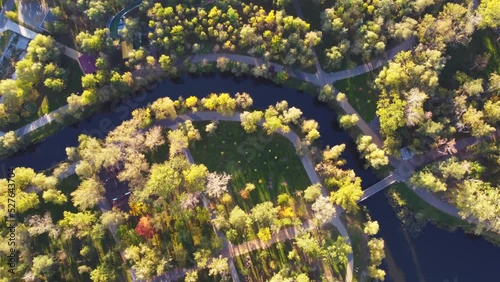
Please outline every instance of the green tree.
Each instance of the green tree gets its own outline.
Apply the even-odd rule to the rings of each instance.
[[[309,202],[313,202],[322,194],[321,187],[321,183],[315,183],[315,184],[308,186],[304,191],[304,199]]]
[[[100,181],[96,178],[88,178],[90,179],[83,180],[80,184],[76,190],[71,193],[72,199],[74,205],[81,210],[84,210],[95,207],[99,201],[104,200],[104,195],[105,191],[104,187]]]
[[[219,256],[219,258],[215,258],[208,264],[209,272],[209,276],[215,276],[220,275],[224,277],[225,276],[229,274],[229,268],[228,259],[223,257]]]
[[[356,125],[359,120],[359,119],[358,115],[354,114],[348,115],[347,113],[346,115],[342,115],[339,120],[340,126],[345,129],[347,129]]]
[[[54,262],[53,258],[47,255],[40,255],[33,258],[33,264],[31,270],[34,276],[48,280],[50,278],[54,271],[53,266],[54,266]]]
[[[244,111],[244,112],[240,114],[241,125],[247,133],[254,132],[257,128],[258,123],[261,121],[264,115],[263,112],[259,111],[251,111],[253,112]]]
[[[498,28],[500,25],[500,16],[498,12],[499,10],[500,12],[500,2],[497,0],[487,0],[483,1],[480,1],[480,3],[477,9],[477,11],[481,17],[481,20],[480,27],[484,28],[486,27],[490,27],[494,29]]]

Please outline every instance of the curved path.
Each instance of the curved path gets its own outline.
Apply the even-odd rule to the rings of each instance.
[[[266,248],[275,243],[292,239],[296,236],[306,231],[311,227],[309,221],[298,227],[292,227],[284,229],[272,235],[271,241],[262,241],[258,239],[246,242],[236,246],[230,243],[219,231],[214,228],[218,236],[224,240],[224,249],[221,254],[226,257],[228,257],[233,281],[240,281],[232,258],[262,248]],[[159,120],[154,124],[173,129],[177,128],[178,124],[187,120],[196,121],[210,121],[214,120],[240,122],[239,112],[229,116],[227,116],[214,112],[203,111],[199,112],[186,114],[179,116],[174,120]],[[312,184],[320,183],[320,179],[315,170],[312,160],[307,156],[302,156],[301,161]],[[195,269],[181,269],[177,268],[162,275],[155,278],[155,281],[173,281],[183,276],[189,271]],[[351,244],[349,235],[345,227],[339,218],[340,214],[344,211],[338,206],[336,216],[329,222],[337,228],[342,237],[344,237],[348,244]],[[277,133],[285,137],[296,147],[301,145],[300,137],[293,132],[283,133],[278,131]],[[348,263],[346,269],[346,282],[352,282],[353,272],[353,254],[348,255]],[[59,179],[63,179],[74,174],[79,161],[69,165],[65,171],[59,175]],[[103,212],[112,209],[106,200],[98,202],[99,207]],[[193,158],[188,150],[185,148],[184,153],[190,163],[194,163]],[[117,241],[115,236],[116,226],[110,226],[110,232]],[[203,196],[203,204],[208,208],[208,200]],[[322,185],[323,196],[328,194]],[[34,192],[40,190],[33,187]],[[262,122],[258,125],[262,126]],[[135,276],[132,271],[132,275]]]
[[[226,247],[222,253],[229,258],[230,268],[235,269],[231,271],[234,282],[237,274],[232,261],[232,257],[238,256],[262,248],[266,248],[277,242],[288,240],[293,238],[303,230],[307,230],[310,225],[307,221],[300,230],[295,227],[288,228],[280,231],[272,235],[272,240],[265,242],[257,239],[234,246],[224,238]],[[210,121],[215,120],[224,121],[241,122],[239,112],[229,116],[223,115],[219,113],[211,111],[202,111],[200,112],[186,114],[179,116],[174,120],[164,120],[156,121],[155,124],[173,129],[180,123],[188,120],[193,121]],[[312,184],[321,183],[320,179],[315,170],[313,162],[309,156],[303,154],[300,158],[304,168]],[[336,227],[341,235],[350,246],[351,242],[348,232],[339,218],[343,210],[338,206],[336,216],[329,222]],[[301,146],[301,141],[299,136],[292,131],[285,133],[278,131],[277,133],[288,139],[296,148]],[[351,252],[348,257],[348,263],[346,269],[346,275],[345,282],[352,282],[354,258]],[[188,150],[185,150],[185,154],[190,162],[195,163]],[[327,197],[327,192],[321,184],[323,195]],[[264,122],[260,122],[261,127]],[[203,203],[207,206],[209,203]],[[218,232],[218,237],[221,237]]]

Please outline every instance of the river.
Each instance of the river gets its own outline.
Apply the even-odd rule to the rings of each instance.
[[[78,145],[77,139],[80,134],[87,134],[101,138],[124,120],[129,119],[131,110],[148,104],[161,97],[168,96],[176,100],[180,95],[186,98],[190,96],[204,97],[211,93],[227,92],[233,94],[237,92],[247,92],[254,98],[254,107],[263,109],[270,105],[282,100],[287,100],[290,107],[294,106],[301,109],[305,117],[315,119],[320,124],[321,142],[323,146],[346,143],[347,147],[343,157],[347,159],[349,167],[355,170],[356,174],[363,179],[362,186],[366,188],[377,182],[377,177],[369,170],[364,169],[353,141],[348,134],[339,128],[335,112],[308,95],[295,90],[276,86],[270,82],[248,78],[235,78],[222,75],[210,75],[197,77],[185,76],[175,81],[164,82],[155,90],[144,95],[139,95],[125,101],[108,104],[99,112],[90,118],[67,127],[56,134],[2,161],[2,175],[6,167],[30,166],[37,171],[46,169],[65,159],[65,147]],[[499,281],[500,273],[500,250],[481,238],[474,238],[460,231],[451,233],[429,225],[415,238],[405,235],[402,225],[382,192],[365,201],[374,219],[380,222],[380,235],[384,238],[388,252],[388,259],[384,260],[383,267],[387,273],[386,281],[425,281],[434,282]]]

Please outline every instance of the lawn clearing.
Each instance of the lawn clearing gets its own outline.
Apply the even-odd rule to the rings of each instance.
[[[493,72],[500,73],[500,42],[496,39],[500,36],[490,29],[484,29],[482,30],[477,30],[472,36],[472,40],[467,46],[461,45],[454,47],[449,47],[445,55],[451,56],[451,59],[448,60],[440,75],[439,79],[441,86],[445,87],[449,89],[454,89],[458,87],[458,83],[454,78],[457,71],[463,72],[474,78],[479,78],[488,79],[489,74]],[[473,68],[476,56],[488,54],[489,58],[488,63],[484,69]]]
[[[376,104],[378,97],[374,88],[374,80],[378,73],[369,72],[364,74],[343,80],[337,81],[334,85],[339,91],[345,93],[348,97],[349,102],[363,119],[367,122],[371,121],[375,118],[376,114]]]
[[[195,125],[199,130],[202,136],[200,141],[194,142],[190,145],[190,150],[196,163],[203,163],[210,171],[225,172],[232,175],[229,189],[235,203],[248,212],[255,204],[267,201],[277,202],[277,195],[284,193],[292,195],[296,191],[301,191],[308,187],[311,183],[293,146],[288,139],[278,134],[268,135],[259,127],[255,133],[248,134],[244,131],[239,122],[219,122],[218,127],[214,136],[209,136],[205,131],[205,127],[209,122],[196,122]],[[257,188],[251,192],[249,200],[243,200],[238,192],[244,188],[246,183],[253,183]]]

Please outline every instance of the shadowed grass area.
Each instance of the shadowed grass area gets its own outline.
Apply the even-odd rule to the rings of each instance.
[[[344,213],[341,215],[341,219],[345,226],[349,234],[351,241],[351,246],[353,251],[354,261],[354,269],[366,270],[369,265],[369,258],[370,256],[367,244],[369,238],[363,231],[364,227],[363,224],[366,220],[364,211],[361,210],[355,213]]]
[[[369,72],[361,75],[335,82],[334,85],[339,91],[345,93],[348,97],[349,102],[363,119],[367,122],[370,122],[376,115],[376,104],[378,97],[376,90],[374,88],[374,80],[378,73]]]
[[[424,224],[428,221],[442,228],[453,231],[458,228],[462,228],[466,233],[475,233],[476,229],[475,226],[463,220],[444,213],[425,202],[404,183],[395,183],[390,186],[387,192],[390,196],[391,205],[396,205],[398,209],[402,210],[401,214],[405,214],[410,216],[413,217],[409,220],[410,224],[415,224],[419,226]],[[497,245],[500,245],[500,236],[496,233],[482,231],[481,234],[487,240]],[[412,229],[410,225],[410,231]],[[408,216],[405,217],[406,220]]]
[[[451,56],[443,69],[439,78],[441,86],[453,89],[458,87],[458,83],[454,78],[457,71],[463,72],[474,78],[481,78],[488,79],[489,74],[493,72],[500,73],[500,41],[498,41],[499,35],[495,33],[492,29],[484,29],[482,30],[477,30],[472,36],[471,42],[467,45],[458,45],[447,49],[446,55]],[[487,65],[483,70],[479,70],[473,66],[477,55],[488,54],[489,58]]]
[[[82,90],[81,80],[83,73],[80,68],[79,64],[74,60],[66,57],[65,56],[61,62],[61,67],[68,72],[66,83],[66,88],[59,93],[55,93],[51,91],[47,93],[46,97],[48,97],[49,102],[49,106],[50,111],[56,110],[56,109],[67,104],[67,98],[73,93],[81,92]]]
[[[276,202],[277,196],[282,193],[291,194],[298,190],[303,190],[311,184],[300,160],[296,153],[295,149],[288,139],[277,134],[268,135],[260,128],[254,133],[249,134],[244,131],[239,122],[219,122],[215,135],[209,136],[205,131],[205,126],[209,122],[196,122],[195,126],[199,129],[202,136],[201,140],[191,144],[190,150],[196,163],[204,163],[210,171],[225,172],[232,175],[229,189],[236,204],[248,211],[256,204],[266,201]],[[238,192],[244,188],[246,183],[253,183],[257,188],[250,193],[250,199],[243,200]]]

